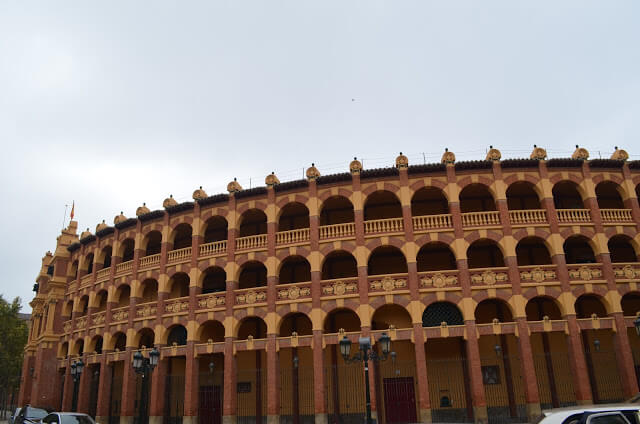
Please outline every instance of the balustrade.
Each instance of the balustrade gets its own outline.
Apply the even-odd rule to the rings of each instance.
[[[590,222],[591,218],[590,213],[588,209],[557,209],[557,214],[559,223],[573,223]]]
[[[396,232],[400,232],[404,231],[403,218],[390,218],[386,219],[370,220],[364,221],[366,234],[387,233]]]
[[[133,266],[133,261],[131,260],[116,265],[116,274],[121,274],[132,271]]]
[[[347,223],[335,224],[331,225],[319,226],[319,239],[331,239],[338,238],[351,237],[355,236],[355,225],[352,221]]]
[[[533,209],[531,210],[510,210],[509,213],[510,220],[512,225],[542,224],[547,223],[546,211],[542,209]]]
[[[600,210],[603,222],[626,222],[633,223],[632,213],[631,209],[602,209]]]
[[[414,231],[428,230],[435,229],[452,228],[452,221],[451,214],[440,214],[436,215],[432,215],[418,216],[412,218]]]
[[[204,244],[200,245],[199,254],[200,257],[212,256],[213,255],[226,253],[227,249],[227,240],[223,240],[221,241],[217,241]]]
[[[73,292],[78,288],[78,284],[77,280],[72,280],[74,281],[70,282],[67,288],[67,293],[69,293]]]
[[[255,235],[243,237],[236,239],[236,250],[242,250],[259,248],[263,248],[267,246],[267,234],[258,234],[260,235]]]
[[[88,274],[81,277],[80,282],[80,286],[82,287],[90,284],[92,279],[92,274]]]
[[[151,267],[160,263],[160,254],[154,254],[156,255],[151,255],[143,257],[140,260],[140,268],[142,269]]]
[[[106,314],[105,310],[100,312],[96,312],[92,314],[91,319],[91,325],[94,326],[99,326],[104,324],[106,318]]]
[[[97,280],[95,281],[101,281],[109,278],[111,269],[112,268],[108,267],[97,271],[96,278]]]
[[[494,225],[500,225],[500,217],[498,211],[488,211],[484,212],[469,212],[461,214],[463,226],[468,227],[472,227]]]
[[[276,232],[276,245],[290,244],[309,241],[309,228],[300,228],[302,229],[297,229],[286,231]]]
[[[170,263],[185,262],[191,260],[191,254],[192,248],[190,247],[174,250],[168,252],[168,258],[167,262]]]

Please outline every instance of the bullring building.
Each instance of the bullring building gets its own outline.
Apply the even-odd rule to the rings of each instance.
[[[306,179],[281,183],[273,173],[266,177],[265,186],[244,190],[236,180],[228,184],[228,193],[208,196],[202,188],[195,190],[192,202],[178,203],[170,196],[159,211],[140,206],[134,218],[117,215],[112,227],[104,222],[78,236],[76,220],[59,234],[54,252],[45,254],[34,290],[32,324],[23,367],[20,403],[90,413],[102,424],[361,423],[365,412],[365,379],[362,361],[345,361],[341,341],[351,340],[351,357],[357,352],[360,338],[370,338],[370,351],[387,360],[371,361],[368,376],[372,415],[379,423],[452,422],[510,423],[531,421],[543,408],[624,400],[639,391],[640,339],[634,326],[640,309],[640,206],[640,161],[628,161],[628,154],[617,147],[611,159],[589,159],[589,153],[578,146],[571,158],[548,158],[545,150],[536,146],[529,159],[502,159],[499,150],[491,148],[485,160],[456,162],[453,152],[445,151],[441,163],[413,165],[401,153],[392,168],[364,169],[358,160],[351,161],[348,172],[322,176],[314,165],[307,170]],[[381,352],[388,336],[390,354]]]

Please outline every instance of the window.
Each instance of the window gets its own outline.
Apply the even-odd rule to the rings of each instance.
[[[62,418],[62,423],[60,424],[95,424],[91,418],[85,415],[63,415]]]
[[[586,422],[588,424],[629,424],[629,421],[625,418],[621,412],[608,412],[604,413],[594,414],[589,416]]]
[[[58,422],[58,418],[57,414],[49,414],[43,419],[42,420],[43,423],[48,424],[59,424]]]

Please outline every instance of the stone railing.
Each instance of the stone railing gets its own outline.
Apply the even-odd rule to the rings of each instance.
[[[267,301],[267,287],[257,287],[255,288],[243,289],[235,290],[235,303],[238,305],[249,305],[263,303]]]
[[[204,244],[199,246],[199,256],[202,257],[211,256],[217,254],[222,254],[226,253],[227,249],[227,240],[220,240],[222,241],[217,241]]]
[[[80,317],[75,320],[75,328],[78,329],[85,329],[87,325],[87,317],[85,316],[81,317]]]
[[[470,269],[470,279],[472,285],[477,285],[488,286],[498,284],[508,284],[508,273],[507,275],[508,268],[504,267],[493,267],[491,268],[482,268]]]
[[[412,218],[414,231],[437,229],[452,228],[452,221],[451,214],[437,214],[439,215],[434,215],[416,216]]]
[[[88,274],[81,277],[80,282],[80,286],[82,287],[90,284],[92,279],[92,274]]]
[[[164,313],[167,314],[186,313],[189,308],[189,297],[187,296],[185,297],[177,298],[173,299],[169,299],[165,301],[164,309]]]
[[[364,221],[365,230],[365,234],[387,233],[396,232],[400,232],[404,231],[403,218],[390,218],[388,219],[384,219],[370,220]]]
[[[355,225],[352,221],[347,223],[335,224],[331,225],[319,226],[319,239],[329,239],[338,238],[351,237],[355,236]]]
[[[463,226],[468,227],[473,227],[493,225],[500,225],[500,219],[498,211],[488,211],[484,212],[469,212],[461,214]]]
[[[116,274],[121,274],[129,272],[133,269],[133,259],[129,261],[123,262],[116,265]]]
[[[102,281],[108,279],[110,275],[111,268],[109,267],[97,271],[96,276],[96,281]]]
[[[106,318],[106,314],[105,310],[100,312],[96,312],[92,314],[91,319],[91,325],[94,326],[99,326],[104,324]]]
[[[153,254],[155,255],[151,255],[140,258],[140,269],[148,268],[159,264],[160,262],[160,258],[161,254]]]
[[[210,309],[218,307],[223,307],[226,305],[226,301],[225,292],[219,292],[215,293],[211,293],[199,295],[197,297],[197,301],[198,309]]]
[[[136,318],[143,318],[148,319],[155,318],[157,311],[157,301],[152,301],[154,302],[149,302],[136,305]]]
[[[546,211],[543,209],[533,209],[531,210],[510,210],[509,215],[510,221],[512,225],[542,224],[547,223]]]
[[[368,277],[368,287],[369,293],[383,292],[383,293],[396,291],[399,290],[407,290],[408,288],[407,274],[397,274],[375,275]]]
[[[267,234],[258,234],[260,235],[255,235],[243,237],[236,239],[236,250],[242,250],[258,248],[262,248],[267,246]]]
[[[588,209],[556,209],[559,223],[573,223],[590,222],[591,218],[590,213]]]
[[[534,284],[551,281],[558,281],[556,269],[556,265],[551,264],[549,265],[542,265],[520,266],[518,268],[520,272],[520,276],[522,284],[530,283],[534,283]]]
[[[281,231],[276,233],[276,244],[279,245],[290,244],[304,242],[309,241],[309,228],[302,228],[286,231]]]
[[[72,280],[74,281],[70,282],[67,288],[67,292],[70,293],[74,291],[78,288],[78,284],[77,280]]]
[[[116,322],[120,322],[128,320],[129,316],[129,308],[130,307],[126,306],[125,307],[117,308],[112,310],[112,323]]]
[[[599,263],[595,263],[591,264],[580,264],[582,265],[569,264],[567,265],[569,276],[570,281],[582,281],[599,280],[603,280],[603,276],[602,265]]]
[[[460,287],[457,270],[443,270],[439,271],[420,272],[418,275],[420,289],[440,289],[448,287]]]
[[[613,263],[613,268],[614,274],[616,279],[625,280],[637,279],[640,278],[640,262],[633,262],[631,263]]]
[[[277,300],[281,301],[288,300],[296,300],[300,299],[311,298],[311,282],[300,282],[302,283],[297,283],[278,285],[277,288]]]
[[[334,296],[353,295],[358,293],[358,277],[349,277],[340,279],[324,280],[321,283],[321,296]]]
[[[632,213],[631,209],[602,209],[600,210],[603,222],[628,222],[633,223]]]
[[[66,333],[70,333],[72,329],[72,321],[70,320],[68,320],[63,323],[63,331]]]
[[[192,247],[187,247],[185,248],[169,251],[167,261],[169,263],[173,263],[190,261],[191,257]]]

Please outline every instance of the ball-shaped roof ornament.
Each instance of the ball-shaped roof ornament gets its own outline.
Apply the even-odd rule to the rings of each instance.
[[[456,158],[454,153],[450,151],[448,151],[448,148],[445,148],[445,151],[441,159],[441,163],[448,165],[453,165],[455,162]]]
[[[321,175],[318,169],[316,168],[314,163],[312,163],[311,167],[309,167],[306,171],[306,176],[309,181],[315,180],[319,177],[321,176]]]
[[[227,189],[230,194],[236,193],[237,192],[242,191],[242,186],[238,183],[236,178],[235,178],[227,185]]]
[[[106,220],[102,220],[102,222],[97,225],[96,228],[96,233],[105,229],[109,227],[108,226],[105,221]]]
[[[585,160],[589,159],[589,154],[588,150],[584,148],[580,148],[579,145],[576,145],[576,149],[572,155],[572,159]]]
[[[272,173],[266,176],[265,179],[265,183],[267,187],[272,187],[280,183],[279,179],[277,177],[273,171]]]
[[[617,160],[625,161],[629,159],[629,155],[625,150],[621,149],[619,149],[617,145],[610,159]]]
[[[176,200],[172,197],[172,194],[170,194],[170,196],[163,201],[163,208],[167,208],[175,206],[178,204]]]
[[[490,148],[486,156],[485,160],[490,161],[498,162],[501,158],[501,152],[497,149],[493,148],[493,146],[490,146]]]
[[[351,173],[352,174],[356,175],[360,174],[363,168],[362,163],[356,159],[358,158],[354,156],[354,160],[350,162],[349,168]]]
[[[545,160],[547,157],[547,153],[545,149],[538,146],[534,144],[532,154],[531,152],[530,159],[541,160]]]
[[[400,152],[399,156],[397,156],[395,163],[396,168],[400,169],[404,169],[408,168],[409,162],[407,156],[406,156],[402,154],[404,153]]]
[[[194,191],[192,197],[195,200],[204,199],[208,197],[207,193],[202,189],[202,186],[198,186],[200,187]]]
[[[136,211],[136,216],[138,217],[146,214],[150,212],[150,210],[147,206],[146,208],[146,203],[143,203],[143,205],[137,208]]]
[[[114,224],[117,224],[123,222],[127,220],[127,217],[123,215],[123,214],[122,210],[119,215],[115,216],[114,220]]]

